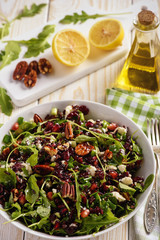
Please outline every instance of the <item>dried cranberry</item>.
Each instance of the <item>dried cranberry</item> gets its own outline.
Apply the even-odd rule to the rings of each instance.
[[[68,235],[72,235],[77,231],[78,225],[77,223],[71,223],[66,230],[66,231]]]
[[[74,120],[72,119],[76,120],[79,120],[79,113],[76,111],[72,111],[74,112],[70,112],[67,116],[67,120],[68,119]]]
[[[87,197],[82,195],[81,196],[82,202],[85,206],[87,202]]]
[[[87,115],[89,113],[89,109],[84,105],[81,105],[79,108],[80,111],[85,115]]]
[[[103,209],[99,208],[101,207],[96,206],[93,210],[93,208],[90,208],[90,213],[94,213],[98,215],[103,214]]]
[[[61,157],[65,160],[69,160],[70,156],[70,154],[68,150],[67,151],[63,151],[61,155]]]
[[[20,170],[24,167],[23,166],[22,164],[17,162],[18,163],[16,163],[12,166],[12,170],[16,172],[18,171],[22,171]]]
[[[52,132],[60,132],[61,128],[61,127],[57,122],[52,128]]]
[[[133,179],[133,182],[139,182],[140,183],[144,181],[144,178],[142,177],[136,176],[138,177],[134,177]]]
[[[93,127],[95,125],[91,122],[89,120],[86,124],[86,127],[90,128],[88,127]]]
[[[103,191],[106,192],[110,189],[109,188],[106,184],[107,183],[103,183],[102,188]]]
[[[97,169],[95,173],[95,176],[99,178],[101,180],[105,179],[104,178],[104,174],[103,170],[99,169]]]
[[[116,179],[118,177],[118,173],[116,171],[112,170],[110,170],[109,173],[108,173],[111,178]]]
[[[121,175],[120,173],[119,179],[120,178],[128,177],[129,176],[129,172],[127,171],[125,173],[124,171]]]
[[[61,216],[65,215],[68,211],[68,209],[66,208],[61,208],[60,210],[60,214]]]
[[[46,131],[52,131],[53,125],[53,123],[49,121],[49,122],[46,123]]]

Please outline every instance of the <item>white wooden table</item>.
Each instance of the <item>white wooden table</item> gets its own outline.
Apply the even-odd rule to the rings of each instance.
[[[25,5],[30,6],[34,3],[38,4],[43,3],[47,3],[47,7],[44,8],[41,13],[33,18],[24,18],[20,21],[15,21],[12,26],[10,33],[10,38],[24,34],[25,32],[40,26],[41,24],[45,24],[49,21],[54,20],[58,14],[62,14],[62,11],[66,14],[68,10],[72,8],[76,11],[81,1],[85,1],[85,3],[96,8],[97,8],[97,14],[99,9],[107,10],[108,12],[113,11],[121,11],[140,0],[66,0],[41,0],[37,1],[33,0],[0,0],[0,11],[10,19],[13,19]],[[105,89],[112,87],[115,79],[121,70],[124,63],[125,58],[120,60],[89,75],[75,82],[56,91],[24,107],[20,108],[14,107],[13,115],[23,110],[27,109],[36,105],[56,100],[76,99],[90,100],[102,103],[105,103]],[[37,237],[21,230],[10,224],[3,225],[4,220],[0,215],[0,240],[42,240],[42,238]],[[112,231],[104,235],[95,238],[95,240],[127,240],[134,239],[131,221],[124,224]],[[0,112],[0,123],[5,123],[9,118]],[[158,0],[150,0],[153,4],[157,1],[159,2],[159,11],[160,9],[160,1]]]

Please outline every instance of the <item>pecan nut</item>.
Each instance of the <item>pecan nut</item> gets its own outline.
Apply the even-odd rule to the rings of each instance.
[[[66,182],[62,185],[61,189],[61,193],[63,198],[69,198],[74,200],[75,198],[75,189],[74,185],[70,185],[70,184]]]
[[[84,143],[80,143],[76,146],[75,151],[77,155],[82,156],[89,154],[94,148],[94,146],[90,145],[90,144],[86,142]]]
[[[48,60],[44,58],[43,58],[39,60],[38,65],[39,71],[43,74],[49,73],[52,72],[52,66]]]
[[[19,196],[19,192],[18,189],[15,188],[10,191],[13,193],[13,201],[16,202],[17,202]]]
[[[31,61],[28,66],[27,70],[27,74],[29,74],[31,71],[32,70],[36,71],[37,75],[40,73],[39,70],[38,66],[38,62],[34,60],[35,61]]]
[[[61,144],[63,145],[58,145],[57,148],[59,150],[64,151],[68,150],[69,146],[70,146],[68,141],[67,143],[66,141],[66,143]]]
[[[35,123],[38,124],[38,122],[43,122],[42,118],[37,114],[36,115],[35,113],[33,118]]]
[[[8,156],[9,152],[10,154],[10,149],[11,148],[7,147],[3,149],[2,154],[2,155],[7,156]]]
[[[73,137],[73,131],[72,126],[70,122],[66,122],[65,129],[65,137],[68,139],[72,139]]]
[[[13,78],[14,80],[18,80],[21,81],[24,77],[28,67],[28,63],[26,61],[22,61],[18,63],[13,73]]]
[[[24,83],[26,87],[34,87],[37,81],[37,74],[35,70],[30,70],[32,71],[28,74],[29,75],[25,74],[24,79]]]
[[[57,149],[52,148],[54,147],[48,146],[44,146],[45,153],[46,151],[51,157],[57,154]]]
[[[54,168],[48,165],[36,165],[33,167],[35,172],[41,175],[45,175],[49,174],[54,171]]]

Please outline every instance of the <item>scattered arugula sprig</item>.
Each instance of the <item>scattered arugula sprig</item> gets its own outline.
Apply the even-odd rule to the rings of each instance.
[[[30,9],[25,6],[21,13],[17,14],[19,15],[10,21],[1,13],[0,16],[2,20],[3,21],[2,26],[0,29],[0,40],[6,36],[8,37],[11,24],[16,20],[19,20],[24,17],[32,17],[40,13],[42,9],[47,5],[43,3],[38,5],[34,4],[33,3]],[[0,66],[0,70],[7,65],[18,58],[21,51],[21,48],[19,43],[15,41],[10,41],[5,47],[5,51],[1,50],[0,51],[0,62],[2,62]],[[0,103],[1,109],[3,113],[9,116],[11,115],[13,109],[13,105],[12,104],[11,99],[7,94],[6,90],[4,88],[0,88]],[[38,54],[43,51],[50,46],[47,42],[47,30],[52,32],[51,27],[50,28],[46,27],[43,34],[43,32],[37,36],[41,35],[38,38],[39,43],[35,44],[35,48],[42,49],[36,52],[39,53]],[[29,56],[27,57],[31,57],[28,55],[33,55],[28,53],[30,52],[34,52],[36,51],[33,51],[33,47],[28,47],[28,52],[25,54]],[[40,38],[43,37],[46,36],[44,40],[44,41]],[[33,44],[33,40],[32,43],[30,44]]]
[[[4,15],[0,14],[1,17],[4,22],[2,25],[2,27],[0,29],[0,39],[1,39],[6,36],[9,35],[9,29],[11,25],[15,20],[19,20],[24,17],[32,17],[40,13],[42,9],[47,5],[45,4],[41,3],[43,4],[35,5],[37,4],[32,4],[31,8],[29,9],[28,10],[27,6],[25,6],[21,13],[13,19],[10,21],[8,21],[8,20]]]
[[[59,21],[59,23],[66,24],[74,23],[75,24],[79,22],[80,23],[82,23],[88,20],[89,19],[94,19],[108,16],[112,15],[116,15],[131,14],[131,12],[119,13],[102,14],[96,14],[90,15],[88,14],[84,11],[82,11],[81,14],[75,13],[72,14],[74,15],[67,15],[62,19]]]
[[[3,88],[0,88],[0,104],[2,112],[8,116],[10,116],[12,112],[13,108],[12,101],[11,103],[11,98],[7,95],[7,91]]]
[[[50,47],[50,45],[47,41],[48,37],[53,33],[55,29],[55,25],[46,25],[43,29],[38,35],[37,38],[33,38],[28,40],[12,41],[7,41],[6,40],[7,44],[5,47],[5,51],[1,51],[0,59],[2,59],[2,62],[0,66],[0,70],[10,63],[18,58],[21,51],[21,45],[23,45],[27,47],[28,48],[25,54],[24,55],[25,58],[35,57],[39,55],[40,53],[45,51],[46,49]]]

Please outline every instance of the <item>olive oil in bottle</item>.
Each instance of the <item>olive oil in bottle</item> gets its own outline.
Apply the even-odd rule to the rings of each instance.
[[[130,51],[119,77],[118,78],[115,85],[116,87],[134,91],[150,93],[155,93],[159,91],[160,87],[160,74],[159,70],[160,66],[160,46],[158,36],[156,30],[159,24],[158,19],[153,12],[146,10],[142,10],[138,15],[138,19],[134,20],[135,32],[135,38]]]

